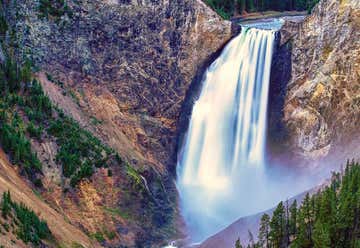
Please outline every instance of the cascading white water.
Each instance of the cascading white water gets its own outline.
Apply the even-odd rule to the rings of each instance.
[[[240,35],[235,38],[227,45],[218,59],[207,70],[204,78],[202,91],[194,106],[188,131],[178,162],[178,187],[180,194],[183,213],[191,233],[193,241],[200,241],[233,221],[242,215],[262,210],[273,202],[266,197],[267,189],[263,186],[266,136],[267,108],[270,72],[275,35],[276,30],[271,30],[243,27]]]

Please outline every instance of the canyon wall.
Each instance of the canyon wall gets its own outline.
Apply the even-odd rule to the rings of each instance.
[[[12,31],[6,34],[4,46],[13,51],[18,61],[29,59],[39,71],[36,75],[52,101],[86,128],[115,150],[130,164],[140,172],[140,180],[156,207],[150,206],[148,199],[131,186],[120,169],[113,169],[114,176],[109,178],[105,169],[98,169],[91,180],[83,182],[72,192],[66,192],[59,184],[61,173],[56,164],[51,162],[57,154],[52,142],[32,145],[48,168],[44,173],[44,185],[57,190],[41,192],[44,199],[65,216],[73,224],[89,235],[98,232],[106,222],[117,234],[115,240],[105,240],[105,245],[152,246],[177,235],[174,226],[181,226],[176,203],[176,191],[174,181],[178,130],[187,122],[187,115],[181,116],[181,112],[190,112],[194,89],[198,88],[202,73],[217,51],[231,38],[233,30],[230,22],[223,20],[199,0],[144,0],[68,1],[68,9],[61,16],[42,13],[39,8],[40,2],[27,0],[10,1],[3,2]],[[323,0],[303,23],[287,23],[281,31],[281,39],[274,58],[270,98],[271,106],[276,106],[270,114],[270,142],[281,145],[279,150],[285,150],[298,157],[313,160],[327,156],[332,150],[357,138],[356,131],[360,129],[359,34],[359,2],[355,0]],[[118,206],[135,210],[128,216],[118,211]],[[132,201],[124,201],[127,196]]]
[[[90,131],[102,141],[114,149],[137,173],[121,168],[111,167],[112,177],[106,169],[98,169],[90,179],[82,182],[74,189],[64,188],[60,166],[56,160],[57,148],[55,141],[46,139],[31,144],[43,163],[42,180],[45,186],[41,191],[42,197],[71,223],[93,238],[98,233],[116,232],[112,239],[105,237],[103,246],[136,246],[145,247],[158,246],[168,239],[181,234],[175,229],[182,225],[177,208],[177,194],[174,182],[176,159],[177,134],[181,109],[187,92],[195,77],[201,72],[211,56],[232,37],[231,23],[223,20],[200,0],[172,1],[163,0],[135,1],[68,1],[66,6],[59,1],[50,1],[50,8],[41,1],[20,0],[3,2],[10,31],[5,34],[4,50],[10,51],[19,62],[29,59],[38,71],[36,75],[52,102],[73,118],[84,128]],[[135,184],[128,178],[135,177]]]
[[[334,148],[342,145],[346,145],[354,138],[358,138],[356,134],[360,129],[360,104],[359,100],[360,92],[360,11],[359,1],[351,1],[323,0],[315,8],[312,15],[308,17],[292,40],[292,55],[291,62],[292,66],[291,77],[286,96],[284,112],[284,120],[291,134],[291,146],[297,154],[311,158],[319,158],[325,156]]]
[[[182,1],[70,1],[71,18],[66,15],[55,21],[50,18],[39,18],[36,4],[31,1],[18,1],[18,15],[24,18],[17,22],[18,33],[23,34],[18,44],[24,47],[22,52],[27,54],[41,69],[75,90],[83,109],[109,127],[103,134],[103,138],[110,144],[134,162],[143,160],[156,166],[166,174],[166,166],[174,164],[175,131],[180,110],[185,94],[197,71],[210,55],[218,50],[231,37],[231,23],[222,20],[201,1]]]
[[[275,102],[280,99],[281,103],[277,102],[277,114],[272,114],[273,118],[270,131],[275,131],[274,135],[270,134],[270,140],[274,145],[279,139],[283,145],[280,149],[292,152],[290,156],[309,161],[315,161],[336,153],[343,159],[350,158],[358,153],[358,137],[357,133],[360,128],[360,104],[359,100],[360,92],[360,10],[358,1],[352,1],[322,0],[313,10],[312,14],[301,23],[286,23],[281,32],[281,37],[279,53],[275,55],[272,83],[274,93],[271,97],[278,97]],[[283,109],[278,108],[283,105]]]

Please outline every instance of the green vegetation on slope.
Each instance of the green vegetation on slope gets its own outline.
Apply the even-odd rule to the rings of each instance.
[[[89,178],[101,167],[109,167],[108,176],[112,176],[114,194],[121,194],[121,198],[115,199],[116,196],[110,196],[114,201],[110,203],[104,196],[100,205],[104,210],[104,214],[114,220],[110,223],[110,227],[128,225],[131,232],[136,229],[134,237],[137,247],[149,247],[174,234],[173,222],[174,218],[174,209],[162,184],[160,175],[150,168],[134,168],[111,149],[103,144],[89,132],[85,130],[74,120],[65,114],[58,107],[54,106],[44,92],[40,83],[32,78],[32,63],[25,61],[26,54],[21,58],[17,57],[15,51],[16,36],[9,45],[0,35],[0,48],[8,59],[6,63],[0,63],[0,114],[1,118],[0,129],[0,146],[8,155],[10,160],[20,168],[20,174],[29,178],[36,186],[41,187],[45,166],[54,167],[53,162],[57,164],[56,168],[61,168],[60,181],[56,180],[55,184],[59,182],[64,194],[60,197],[66,197],[75,209],[83,209],[82,206],[77,206],[79,198],[69,186],[75,187],[80,182]],[[104,228],[102,223],[96,222],[94,239],[118,242],[119,236],[126,235],[127,229]],[[75,94],[61,82],[47,74],[48,79],[61,87],[64,95],[68,93],[76,98]],[[102,197],[101,187],[106,185],[107,181],[93,183],[96,189]],[[91,122],[95,125],[102,124],[99,120],[92,118]],[[51,191],[51,184],[49,188],[36,189],[40,192]],[[8,29],[7,34],[15,32],[11,25],[7,25]],[[44,150],[44,144],[51,144],[50,150]],[[48,161],[49,156],[54,157],[56,161]],[[90,234],[86,225],[82,228]],[[9,136],[4,136],[2,132],[7,132]],[[53,16],[49,17],[50,21],[54,20]],[[94,216],[94,222],[99,220]],[[118,235],[114,230],[120,230]],[[98,179],[103,180],[101,175]],[[44,163],[42,167],[40,160]]]
[[[337,248],[348,247],[360,247],[360,164],[355,162],[349,163],[349,161],[343,174],[333,173],[331,184],[316,194],[310,196],[308,193],[298,208],[296,200],[291,204],[280,202],[271,217],[265,213],[262,217],[259,230],[259,239],[258,243],[252,243],[249,247],[283,248],[287,247],[298,248],[314,247],[318,248],[325,247]],[[236,248],[242,247],[239,240],[235,245]]]
[[[298,11],[302,11],[306,10],[310,13],[312,9],[320,0],[205,0],[206,3],[225,19],[228,19],[236,13],[255,12],[271,10],[278,11],[290,11],[294,10]]]
[[[55,138],[59,148],[56,158],[57,162],[61,163],[64,177],[69,178],[71,186],[76,186],[82,179],[91,177],[94,172],[95,168],[105,167],[109,167],[109,161],[111,157],[118,158],[113,150],[105,146],[95,137],[89,132],[81,128],[78,123],[71,118],[65,115],[60,109],[53,107],[50,100],[44,93],[40,84],[37,80],[31,80],[31,70],[28,62],[22,67],[18,65],[13,61],[9,61],[0,66],[0,135],[0,143],[5,151],[10,155],[13,162],[20,165],[28,175],[32,175],[41,171],[41,164],[35,153],[31,149],[30,137],[41,141],[42,136],[49,136]],[[117,159],[119,163],[122,159]]]
[[[30,78],[27,67],[21,68],[14,62],[8,59],[4,64],[0,65],[0,143],[5,152],[9,154],[13,163],[20,165],[26,174],[31,175],[41,170],[41,164],[35,153],[31,151],[30,141],[26,135],[26,125],[21,117],[20,111],[18,111],[17,106],[27,109],[30,107],[25,107],[29,102],[34,103],[34,99],[20,96],[18,92],[22,91],[24,96],[28,96],[30,91],[29,84],[22,87],[22,82],[29,82]],[[42,113],[43,107],[42,102],[33,106],[35,111]]]
[[[60,149],[56,157],[56,159],[62,163],[63,167],[63,173],[65,177],[71,178],[71,185],[74,186],[83,178],[90,177],[94,172],[94,166],[98,168],[103,167],[108,167],[109,156],[115,154],[112,150],[102,145],[100,141],[89,132],[82,129],[75,121],[70,118],[60,114],[59,118],[55,121],[51,120],[49,127],[47,130],[49,134],[57,138],[57,142],[60,147]]]
[[[119,156],[111,149],[105,146],[95,137],[89,132],[80,127],[78,123],[71,118],[67,116],[58,108],[53,106],[49,98],[45,95],[39,82],[32,78],[32,71],[31,62],[27,60],[22,62],[16,61],[12,55],[11,51],[4,51],[6,59],[4,63],[0,63],[0,145],[9,156],[13,163],[19,165],[23,174],[27,175],[36,186],[41,186],[41,180],[42,166],[36,154],[32,149],[31,141],[43,142],[45,139],[50,140],[55,140],[58,146],[58,150],[56,156],[56,162],[62,165],[63,176],[70,179],[70,185],[74,187],[84,178],[88,178],[92,176],[96,168],[108,167],[112,157],[117,163],[121,163]],[[52,15],[59,16],[60,12],[53,12],[57,9],[67,8],[66,3],[62,0],[52,1],[42,0],[40,3],[40,10]],[[10,32],[5,18],[0,18],[0,33]],[[0,36],[0,45],[4,42]],[[2,9],[1,16],[6,15]]]
[[[2,226],[5,228],[5,232],[9,232],[12,227],[16,235],[21,240],[26,243],[31,243],[35,246],[41,245],[41,240],[52,240],[53,238],[51,233],[46,222],[40,219],[35,213],[22,203],[19,204],[13,201],[11,198],[10,192],[4,192],[2,198],[0,205],[1,215],[5,222]]]

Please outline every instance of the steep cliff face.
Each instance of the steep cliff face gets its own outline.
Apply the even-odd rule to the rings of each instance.
[[[20,42],[31,54],[32,58],[40,68],[76,90],[82,107],[91,115],[104,123],[104,139],[130,159],[143,160],[157,166],[159,170],[165,173],[166,166],[174,162],[172,155],[175,142],[176,123],[185,94],[197,70],[209,55],[219,49],[226,40],[230,38],[231,32],[230,23],[223,21],[205,5],[200,1],[70,1],[69,6],[72,12],[71,19],[66,15],[55,21],[50,18],[39,18],[36,4],[32,1],[19,1],[18,8],[19,15],[23,17],[22,22],[18,22],[18,32],[24,34]]]
[[[33,140],[32,145],[44,166],[42,178],[45,187],[41,193],[45,200],[73,224],[106,246],[134,246],[147,247],[160,244],[175,234],[174,229],[178,215],[176,207],[176,192],[174,184],[176,138],[180,111],[191,83],[211,55],[219,49],[231,36],[231,23],[223,20],[199,0],[172,1],[67,1],[67,7],[59,1],[51,1],[50,7],[42,1],[17,0],[4,2],[9,27],[3,47],[13,52],[18,61],[29,59],[40,70],[36,75],[52,102],[73,118],[81,125],[115,150],[136,170],[111,166],[111,176],[106,168],[97,169],[91,179],[82,181],[76,188],[69,190],[64,184],[61,167],[56,160],[58,149],[55,141],[47,137],[40,141]]]
[[[303,23],[285,26],[282,35],[282,45],[283,55],[288,57],[287,63],[281,66],[288,71],[283,79],[277,82],[286,82],[283,115],[285,130],[284,135],[287,147],[300,158],[315,160],[327,156],[331,150],[344,145],[350,149],[357,147],[346,146],[355,139],[358,138],[356,134],[360,127],[360,107],[359,103],[360,89],[360,10],[358,1],[347,1],[323,0],[314,8],[313,12]]]

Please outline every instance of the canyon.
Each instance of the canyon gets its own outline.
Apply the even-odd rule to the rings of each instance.
[[[16,195],[16,199],[27,203],[47,221],[56,238],[68,245],[75,241],[85,247],[158,247],[172,240],[186,237],[186,227],[179,208],[179,198],[175,183],[178,154],[188,127],[193,105],[200,93],[202,79],[207,67],[219,56],[226,44],[241,31],[237,24],[224,20],[200,0],[83,1],[67,1],[70,12],[58,17],[41,17],[37,3],[27,0],[9,1],[2,3],[7,22],[12,31],[7,33],[1,50],[12,50],[16,60],[30,59],[37,69],[33,76],[38,79],[52,103],[60,108],[101,141],[116,151],[139,175],[140,191],[121,169],[113,165],[111,178],[106,168],[97,169],[90,179],[82,182],[75,188],[70,190],[62,184],[61,170],[56,160],[57,148],[54,140],[32,141],[32,146],[44,166],[42,178],[45,187],[39,190],[42,201],[30,190],[35,187],[10,167],[7,155],[1,153],[1,179],[17,182],[17,186],[0,186],[1,193],[9,188]],[[277,35],[271,70],[268,115],[268,141],[269,159],[274,163],[316,174],[326,166],[329,171],[352,158],[358,159],[360,150],[360,44],[360,3],[356,0],[322,0],[304,20],[286,20]],[[91,238],[92,234],[106,231],[116,232],[115,238],[101,241]],[[247,232],[248,226],[246,222],[235,232]],[[19,188],[26,188],[27,196],[21,196]],[[0,58],[4,62],[5,51]],[[8,179],[7,173],[16,179]]]

